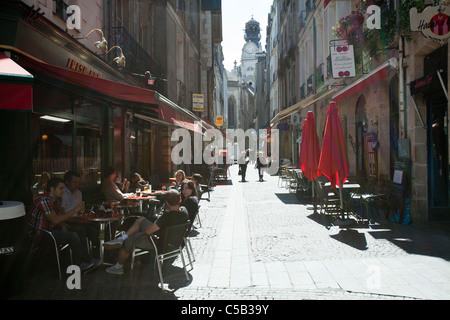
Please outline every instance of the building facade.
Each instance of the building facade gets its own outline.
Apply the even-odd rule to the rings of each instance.
[[[271,120],[272,127],[281,129],[280,157],[289,159],[294,163],[298,163],[299,143],[301,136],[301,124],[310,110],[315,113],[317,131],[320,143],[322,142],[329,102],[333,100],[337,102],[347,148],[351,179],[364,182],[374,178],[379,188],[392,184],[396,168],[404,172],[403,182],[407,198],[411,199],[411,213],[416,222],[450,219],[449,211],[449,166],[448,153],[449,147],[448,128],[448,59],[447,38],[441,34],[440,42],[412,30],[409,19],[403,26],[397,37],[387,42],[377,42],[377,33],[373,33],[373,39],[365,39],[361,33],[368,20],[361,14],[359,23],[342,33],[336,32],[345,17],[358,15],[359,6],[375,4],[380,6],[383,15],[403,10],[402,16],[408,16],[410,7],[416,5],[419,17],[427,7],[439,6],[434,1],[412,2],[408,8],[399,7],[399,1],[335,1],[331,0],[319,1],[310,0],[298,1],[279,0],[274,2],[269,20],[274,25],[279,20],[278,34],[272,36],[271,51],[278,49],[278,68],[275,68],[275,59],[270,58],[268,69],[273,75],[273,69],[278,71],[279,106],[276,106],[275,93],[270,95],[270,108],[277,111]],[[355,52],[355,76],[345,78],[334,75],[331,54],[334,49],[352,44]],[[395,30],[398,26],[394,25],[383,29]],[[374,54],[367,54],[373,47]],[[268,49],[268,59],[272,56]]]
[[[35,191],[33,187],[45,172],[61,177],[66,170],[75,170],[82,174],[82,189],[98,188],[104,168],[114,166],[120,176],[128,178],[133,172],[139,172],[156,187],[158,182],[165,182],[179,167],[191,174],[194,169],[188,164],[176,166],[171,159],[171,149],[176,142],[171,141],[172,132],[178,128],[188,129],[191,134],[204,132],[208,118],[214,118],[214,101],[205,106],[206,113],[193,113],[193,93],[213,92],[216,69],[212,69],[209,76],[212,80],[203,89],[201,74],[203,69],[200,30],[202,16],[214,14],[214,46],[221,43],[221,1],[151,1],[31,1],[2,2],[0,23],[5,31],[0,37],[0,48],[3,64],[17,70],[18,76],[8,76],[8,70],[0,70],[0,89],[17,92],[17,98],[5,101],[0,106],[2,134],[1,145],[10,150],[11,157],[1,156],[1,179],[4,183],[0,193],[2,198],[29,203]],[[20,99],[23,86],[31,93],[26,101]],[[212,50],[209,54],[215,61],[218,50]],[[75,5],[78,11],[68,11],[70,5]],[[23,159],[17,166],[12,159]],[[7,136],[18,137],[14,141]]]

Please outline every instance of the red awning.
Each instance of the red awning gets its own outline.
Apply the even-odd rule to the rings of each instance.
[[[157,93],[156,98],[159,108],[159,118],[165,121],[195,132],[203,133],[200,125],[194,122],[199,122],[198,118],[187,110],[184,109],[174,103],[168,99]]]
[[[375,69],[373,71],[354,82],[333,96],[333,101],[337,102],[337,103],[360,92],[366,88],[387,77],[388,73],[386,72],[388,67],[397,67],[397,60],[394,58],[392,58],[386,62]]]
[[[20,62],[27,70],[34,71],[42,75],[46,76],[96,92],[105,96],[116,100],[148,104],[158,104],[155,98],[155,91],[130,85],[100,78],[62,68],[39,61],[26,58],[21,58]]]
[[[0,109],[7,110],[25,110],[29,111],[33,109],[33,92],[32,90],[33,76],[20,66],[8,57],[2,52],[0,52]]]

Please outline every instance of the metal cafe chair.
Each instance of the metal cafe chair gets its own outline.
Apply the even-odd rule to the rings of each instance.
[[[281,168],[278,180],[277,186],[279,187],[283,187],[283,183],[284,183],[286,187],[287,183],[287,166],[286,166],[281,167]],[[281,180],[281,185],[280,183]]]
[[[161,287],[165,292],[163,274],[163,265],[165,260],[177,258],[180,254],[183,265],[184,273],[185,271],[186,281],[189,281],[189,276],[187,270],[185,261],[182,250],[188,228],[190,223],[188,222],[176,225],[166,227],[161,230],[160,236],[158,239],[154,234],[147,237],[150,243],[152,249],[142,248],[135,246],[132,251],[131,264],[131,270],[133,270],[135,257],[140,255],[149,253],[153,250],[155,253],[155,262],[157,265]]]
[[[60,259],[60,253],[67,249],[69,250],[70,256],[70,261],[72,265],[73,263],[72,250],[70,249],[69,244],[59,245],[53,235],[50,231],[39,228],[36,230],[42,231],[41,235],[37,238],[33,239],[31,250],[31,255],[38,251],[44,247],[44,242],[50,243],[54,249],[58,268],[59,277],[60,281],[62,279],[62,275]]]

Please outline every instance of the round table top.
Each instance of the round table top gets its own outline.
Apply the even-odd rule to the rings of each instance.
[[[139,196],[134,195],[130,196],[124,199],[127,200],[142,200],[155,199],[155,196],[149,196],[151,195],[145,196]]]
[[[26,213],[24,204],[22,202],[12,201],[2,201],[0,207],[0,221],[3,220],[7,220],[19,218],[25,216]]]
[[[89,213],[91,214],[86,214],[79,217],[90,221],[102,222],[106,222],[118,220],[122,219],[124,216],[120,214],[114,214],[110,217],[104,216],[97,217],[95,214]]]

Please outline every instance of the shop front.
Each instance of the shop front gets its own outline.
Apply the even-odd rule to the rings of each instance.
[[[423,76],[413,80],[409,85],[412,100],[416,106],[425,105],[420,109],[418,106],[417,117],[420,117],[424,124],[424,138],[426,142],[426,158],[417,159],[417,163],[422,163],[427,169],[427,189],[428,217],[424,216],[423,219],[434,221],[446,221],[450,220],[450,191],[449,158],[448,111],[448,100],[447,96],[448,80],[448,46],[445,45],[423,57]],[[425,174],[423,179],[425,184]]]
[[[333,95],[333,99],[339,106],[343,130],[346,139],[350,168],[350,176],[362,182],[367,181],[372,178],[376,179],[379,185],[392,180],[393,170],[391,169],[392,157],[396,158],[397,150],[393,148],[391,136],[395,135],[394,128],[398,127],[398,122],[391,123],[393,110],[398,110],[398,105],[392,106],[393,94],[390,90],[392,81],[396,78],[397,64],[397,58],[391,58],[360,78]]]
[[[148,181],[152,175],[159,175],[162,180],[171,177],[175,169],[170,158],[172,146],[170,139],[172,131],[178,128],[187,128],[191,133],[195,131],[194,121],[199,119],[156,92],[145,88],[145,84],[121,70],[120,66],[109,62],[93,48],[87,48],[63,30],[44,17],[37,19],[28,19],[35,11],[21,2],[1,5],[3,14],[0,18],[0,27],[5,31],[0,34],[0,53],[6,57],[7,66],[0,66],[0,88],[2,94],[0,127],[2,147],[7,151],[0,158],[1,198],[21,201],[27,204],[42,190],[40,183],[48,175],[60,177],[68,170],[78,171],[82,177],[82,188],[98,188],[102,178],[102,170],[108,166],[114,166],[120,176],[128,178],[133,172],[138,172]]]

